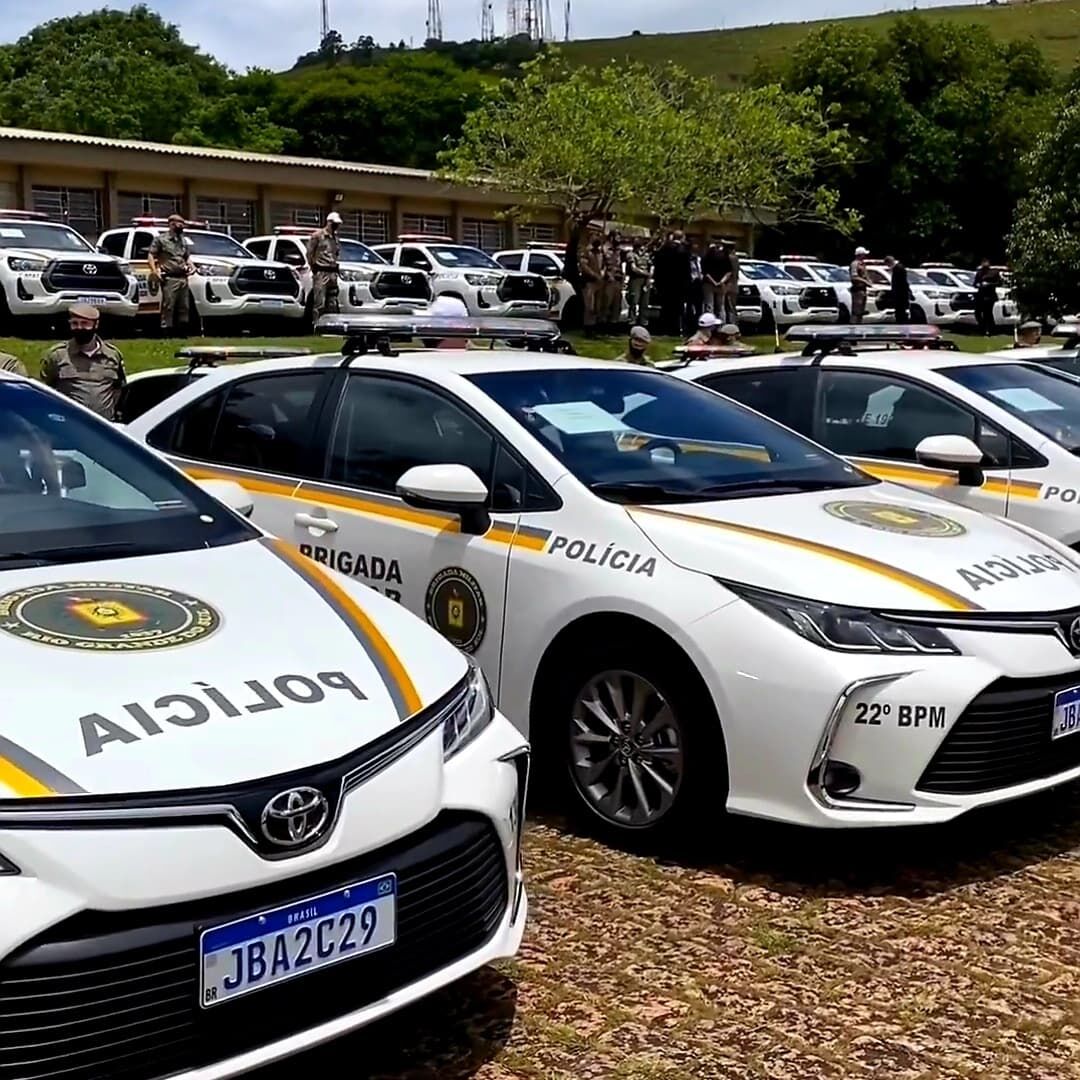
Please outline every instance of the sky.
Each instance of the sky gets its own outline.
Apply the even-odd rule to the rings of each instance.
[[[291,66],[296,57],[318,46],[321,0],[150,0],[149,6],[180,27],[184,38],[239,72],[253,66],[279,69]],[[579,38],[621,36],[636,30],[646,33],[727,28],[761,22],[759,7],[735,0],[618,0],[572,0],[572,36]],[[381,43],[402,40],[420,45],[425,35],[427,0],[330,0],[331,24],[349,43],[365,33]],[[904,7],[928,8],[957,2],[953,0],[891,0],[771,0],[768,10],[770,23],[848,16]],[[105,6],[125,8],[131,5],[120,0],[83,3],[71,0],[0,0],[0,40],[13,40],[43,21]],[[464,40],[479,37],[481,0],[441,0],[444,39]],[[505,27],[506,0],[494,0],[497,30]],[[548,0],[560,35],[564,0]]]

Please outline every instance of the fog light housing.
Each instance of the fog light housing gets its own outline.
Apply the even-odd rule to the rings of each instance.
[[[842,761],[829,760],[824,768],[823,787],[827,794],[834,797],[842,797],[849,796],[855,792],[861,784],[861,775],[855,767]]]

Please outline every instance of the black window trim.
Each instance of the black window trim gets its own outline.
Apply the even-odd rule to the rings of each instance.
[[[810,393],[807,397],[807,403],[800,408],[799,412],[805,418],[807,425],[806,430],[792,427],[770,415],[769,419],[822,446],[813,433],[816,423],[817,405],[821,366],[808,364],[793,364],[782,367],[775,365],[760,367],[759,366],[716,371],[694,381],[705,388],[730,397],[724,390],[704,382],[705,378],[719,378],[752,375],[763,375],[778,372],[806,372],[810,382]],[[733,397],[735,402],[748,410],[756,412],[752,407]]]
[[[1049,462],[1010,430],[966,402],[960,400],[941,388],[923,383],[906,375],[846,365],[822,365],[818,369],[829,372],[850,372],[888,378],[899,384],[921,390],[925,393],[936,393],[958,409],[971,413],[980,425],[986,423],[1002,431],[1010,439],[1010,463],[1005,466],[982,466],[986,469],[1006,469],[1010,471],[1021,471],[1047,467]],[[815,387],[813,407],[813,434],[811,438],[823,445],[828,446],[818,438],[819,423],[823,406],[823,380],[819,378]],[[1013,453],[1011,447],[1013,442],[1023,448],[1037,464],[1014,466],[1012,462]],[[876,458],[876,460],[888,461],[899,460],[889,458]],[[911,462],[899,462],[919,466],[918,460]],[[855,455],[872,457],[874,455]]]
[[[324,416],[335,385],[345,386],[340,370],[305,366],[251,374],[218,384],[207,392],[192,399],[179,411],[167,418],[148,433],[146,442],[165,453],[202,464],[240,470],[270,477],[284,477],[299,481],[319,482],[324,471],[318,460],[319,438]],[[175,444],[180,420],[188,412],[215,395],[221,395],[213,421],[210,443],[214,443],[226,402],[236,387],[255,381],[308,373],[323,376],[324,386],[317,394],[312,404],[312,419],[308,441],[303,454],[308,474],[287,471],[271,472],[246,466],[239,466],[210,457],[201,457],[178,450]],[[170,424],[168,443],[164,447],[153,442],[155,432]]]
[[[429,391],[459,409],[492,439],[492,454],[488,468],[490,477],[494,472],[497,452],[500,448],[525,471],[527,485],[535,482],[544,505],[520,507],[515,510],[488,510],[493,514],[518,514],[549,513],[562,509],[563,503],[552,487],[512,444],[508,442],[496,428],[472,406],[437,383],[410,373],[384,371],[368,368],[350,368],[342,384],[335,407],[327,412],[329,421],[322,443],[324,449],[320,483],[357,492],[367,492],[384,497],[388,495],[400,499],[399,495],[353,485],[330,477],[331,453],[349,377],[365,377],[390,382],[407,383]]]

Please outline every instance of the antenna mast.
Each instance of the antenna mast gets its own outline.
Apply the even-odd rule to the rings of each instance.
[[[426,40],[442,41],[443,37],[443,33],[441,11],[441,0],[428,0],[428,13],[426,25]]]
[[[568,42],[571,38],[571,0],[565,0],[564,15],[564,40]]]
[[[330,31],[330,23],[329,0],[321,0],[321,28],[320,45],[326,38]]]
[[[481,41],[494,41],[496,37],[493,4],[493,0],[481,0]]]
[[[523,35],[534,41],[540,42],[551,39],[554,35],[554,29],[551,12],[550,0],[508,0],[507,13],[507,37]]]

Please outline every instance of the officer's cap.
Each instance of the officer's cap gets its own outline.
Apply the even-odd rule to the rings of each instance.
[[[631,329],[630,336],[631,340],[637,341],[647,345],[651,343],[651,336],[648,330],[641,326],[635,326]]]
[[[176,222],[184,225],[184,219],[182,215],[178,213],[173,213],[169,215],[167,220],[169,224]]]
[[[93,321],[99,320],[100,316],[99,310],[89,304],[76,304],[69,309],[68,313],[70,317]]]
[[[738,326],[734,324],[729,323],[721,326],[719,331],[722,335],[731,336],[739,336],[740,332]]]
[[[336,211],[331,211],[327,217],[327,222],[342,225],[343,220],[340,214]]]
[[[711,328],[718,325],[719,320],[711,313],[706,312],[699,317],[698,326],[703,329]]]
[[[1037,321],[1026,321],[1020,327],[1020,331],[1042,331],[1042,324]]]

